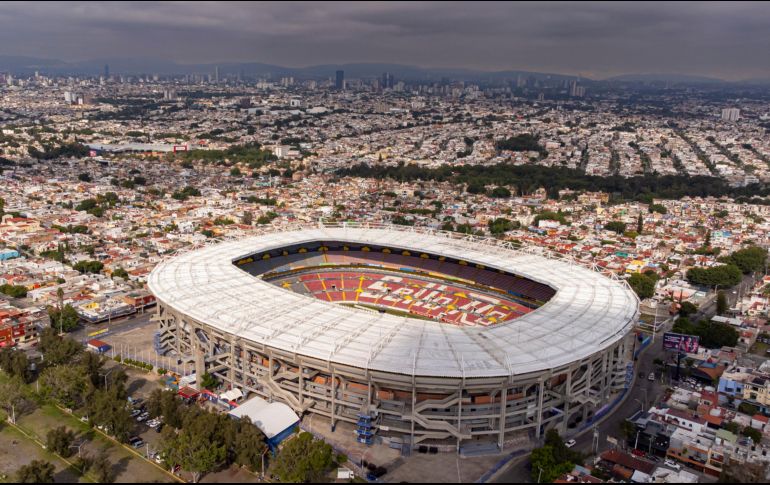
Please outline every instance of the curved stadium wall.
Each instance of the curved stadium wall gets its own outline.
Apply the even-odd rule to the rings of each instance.
[[[299,415],[311,413],[329,418],[333,429],[341,421],[355,426],[362,418],[375,436],[411,444],[461,445],[480,441],[500,445],[520,436],[537,437],[553,427],[565,435],[587,420],[627,386],[633,343],[629,333],[638,317],[638,298],[622,279],[538,248],[518,248],[499,240],[410,227],[345,223],[337,225],[294,226],[268,230],[257,236],[198,249],[171,258],[154,268],[148,283],[157,300],[161,345],[167,353],[194,364],[198,375],[208,372],[245,394],[288,403]],[[356,255],[356,264],[341,268],[350,271],[411,275],[417,271],[420,281],[441,284],[439,261],[455,275],[444,280],[486,298],[491,295],[510,297],[531,307],[510,320],[476,319],[467,325],[441,318],[419,318],[325,301],[317,295],[293,292],[272,280],[312,269],[320,255],[345,253]],[[519,287],[512,289],[490,283],[492,275],[503,275],[494,281],[519,282],[540,292],[537,299]],[[318,270],[342,270],[325,262],[317,265]],[[360,258],[362,251],[372,255],[371,260]]]

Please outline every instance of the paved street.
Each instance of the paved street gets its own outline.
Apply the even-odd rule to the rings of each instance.
[[[597,428],[599,434],[598,453],[614,446],[606,441],[607,436],[615,437],[622,443],[620,432],[620,423],[641,409],[647,409],[661,398],[668,383],[668,377],[660,374],[654,382],[649,381],[647,377],[654,369],[654,359],[666,360],[670,354],[662,348],[662,336],[665,331],[670,331],[673,324],[669,322],[660,331],[654,341],[639,356],[635,364],[635,380],[627,398],[617,407],[615,411],[601,422]],[[528,469],[528,455],[513,461],[505,471],[499,474],[493,481],[497,483],[530,482],[530,473]],[[733,290],[727,290],[728,306],[733,307],[739,294],[744,294],[753,284],[754,278],[749,275],[744,277],[740,285]],[[593,433],[589,430],[576,438],[577,443],[574,449],[586,454],[592,454]],[[692,321],[713,317],[716,311],[716,298],[711,298],[697,313],[691,317]]]

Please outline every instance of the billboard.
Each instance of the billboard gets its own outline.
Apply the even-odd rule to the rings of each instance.
[[[669,332],[665,332],[663,338],[663,348],[667,350],[677,350],[688,353],[697,353],[699,346],[699,337],[697,336],[687,335]]]

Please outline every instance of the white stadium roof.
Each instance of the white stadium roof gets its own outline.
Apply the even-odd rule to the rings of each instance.
[[[618,341],[632,328],[638,314],[638,299],[626,284],[574,263],[503,247],[498,241],[444,234],[439,232],[406,227],[372,227],[352,225],[318,226],[268,233],[232,242],[218,244],[177,256],[158,265],[149,277],[149,287],[161,302],[201,323],[258,343],[306,356],[372,370],[421,376],[454,377],[493,377],[541,371],[557,367],[588,357]],[[557,292],[549,301],[536,310],[511,321],[487,327],[469,327],[355,309],[320,300],[275,286],[238,268],[232,262],[257,252],[316,241],[341,241],[394,247],[443,255],[507,271],[552,286]]]

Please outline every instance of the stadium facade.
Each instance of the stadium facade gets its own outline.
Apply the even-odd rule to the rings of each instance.
[[[171,258],[156,266],[148,282],[157,299],[161,349],[193,364],[198,375],[209,372],[231,387],[291,406],[299,415],[313,413],[331,419],[332,429],[341,421],[358,427],[359,441],[370,442],[373,436],[404,443],[460,446],[480,442],[503,446],[506,441],[526,434],[534,439],[553,427],[565,435],[589,419],[628,385],[633,349],[632,329],[638,317],[638,298],[623,279],[538,248],[520,248],[496,239],[409,227],[345,223],[337,225],[296,226],[267,231],[257,236],[198,249]]]

